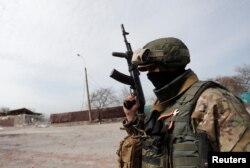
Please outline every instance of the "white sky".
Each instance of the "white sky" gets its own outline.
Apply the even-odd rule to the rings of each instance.
[[[1,81],[0,90],[0,107],[7,107],[14,109],[25,107],[35,111],[47,114],[51,113],[81,110],[86,104],[84,65],[88,67],[90,92],[101,87],[112,87],[117,93],[124,86],[109,77],[111,70],[115,68],[127,74],[126,60],[110,56],[113,51],[125,52],[125,47],[120,26],[123,23],[130,34],[128,37],[133,49],[141,47],[148,42],[157,38],[170,36],[180,38],[189,47],[192,63],[187,67],[193,69],[202,80],[218,76],[234,75],[236,67],[245,64],[249,64],[250,28],[250,0],[212,0],[208,1],[202,0],[180,0],[176,1],[170,0],[97,0],[0,0],[0,77]],[[142,74],[142,81],[146,98],[152,97],[152,86],[146,78],[146,74]],[[78,52],[82,57],[77,58]]]

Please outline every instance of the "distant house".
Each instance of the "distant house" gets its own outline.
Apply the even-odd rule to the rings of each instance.
[[[34,124],[41,118],[42,114],[40,113],[36,113],[30,110],[25,108],[20,108],[22,109],[11,110],[7,112],[3,113],[0,113],[0,126],[13,126],[20,127],[26,125],[30,125]]]

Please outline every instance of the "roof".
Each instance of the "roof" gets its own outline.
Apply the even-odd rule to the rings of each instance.
[[[37,115],[43,115],[40,113],[36,113],[28,109],[24,108],[19,108],[21,109],[12,110],[8,111],[7,115],[17,115],[22,114]]]

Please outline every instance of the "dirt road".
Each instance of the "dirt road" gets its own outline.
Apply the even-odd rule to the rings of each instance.
[[[3,128],[0,132],[0,168],[112,168],[117,167],[116,163],[117,157],[115,153],[121,139],[126,135],[125,131],[120,131],[121,123],[109,123],[105,124],[96,124],[75,126],[71,126],[40,128],[33,127],[25,128]]]

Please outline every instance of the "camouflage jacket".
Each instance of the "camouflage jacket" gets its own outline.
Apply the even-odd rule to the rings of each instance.
[[[231,93],[223,89],[209,88],[202,93],[198,100],[194,111],[191,116],[193,125],[197,129],[205,130],[207,133],[210,141],[215,149],[222,152],[233,151],[250,151],[250,128],[249,130],[250,118],[249,113],[247,112],[242,102]]]
[[[242,102],[230,92],[224,89],[220,88],[208,88],[201,94],[198,100],[190,118],[192,126],[194,132],[198,129],[206,131],[213,148],[216,151],[250,151],[250,116]],[[176,96],[181,94],[185,92],[193,84],[198,81],[197,77],[192,71],[192,73],[183,83],[178,92]],[[132,127],[133,123],[137,121],[127,122],[126,119],[123,123],[129,135],[130,134],[138,134],[138,131]],[[154,106],[152,109],[162,111],[162,108],[166,108],[166,102],[161,103]]]

